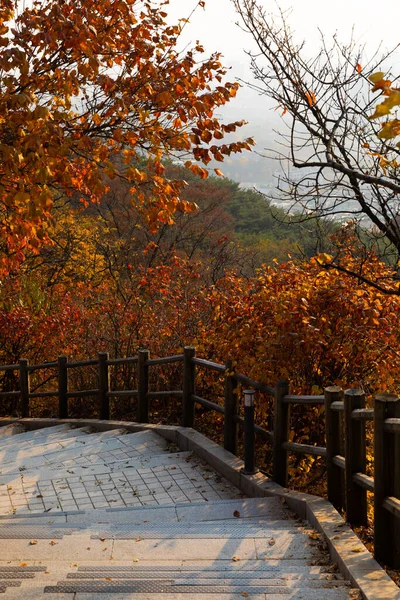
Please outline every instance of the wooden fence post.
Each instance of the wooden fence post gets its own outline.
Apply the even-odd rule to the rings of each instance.
[[[105,352],[98,353],[99,367],[98,375],[99,383],[99,401],[100,405],[99,412],[99,418],[103,420],[110,420],[110,403],[109,399],[110,383],[110,378],[109,367],[107,363],[109,359],[109,353]]]
[[[288,473],[288,455],[286,450],[282,448],[282,444],[288,441],[289,435],[290,409],[290,405],[283,401],[284,396],[289,395],[289,384],[286,380],[276,383],[275,390],[274,415],[273,458],[272,480],[285,487],[287,485]]]
[[[150,351],[143,349],[138,351],[138,394],[137,417],[137,422],[142,423],[149,423],[149,401],[148,397],[149,379],[149,368],[146,363],[150,356]]]
[[[376,396],[374,408],[375,414],[374,425],[375,429],[374,434],[374,555],[377,560],[392,568],[400,569],[400,544],[399,527],[396,517],[389,512],[383,505],[385,498],[399,494],[400,481],[399,436],[384,430],[384,421],[388,418],[400,418],[400,401],[397,395],[384,393]]]
[[[225,392],[224,405],[225,409],[224,422],[224,448],[233,454],[237,454],[237,424],[234,420],[234,418],[237,413],[237,391],[238,383],[232,374],[233,369],[232,366],[232,360],[228,360],[226,363],[225,386]]]
[[[351,415],[353,410],[358,409],[365,408],[365,394],[363,390],[357,389],[350,389],[345,391],[344,398],[345,438],[345,482],[346,504],[346,519],[350,524],[366,526],[368,522],[367,513],[367,491],[353,481],[353,476],[356,472],[365,474],[366,468],[366,430],[365,421],[352,419]]]
[[[58,390],[59,412],[59,418],[64,419],[68,418],[68,368],[67,370],[68,356],[58,356]]]
[[[29,361],[26,359],[19,359],[20,373],[20,381],[21,403],[21,412],[22,418],[29,418],[29,398],[30,388],[29,373],[28,369]]]
[[[195,392],[195,379],[196,367],[192,360],[196,355],[196,349],[192,347],[184,347],[184,362],[183,385],[183,410],[182,425],[185,427],[194,427],[194,405],[193,396]]]
[[[325,415],[326,441],[327,457],[326,455],[327,475],[328,499],[339,512],[344,506],[344,471],[333,463],[333,458],[337,455],[341,455],[341,416],[339,411],[332,411],[330,407],[332,403],[342,400],[342,388],[335,386],[330,386],[325,389]]]

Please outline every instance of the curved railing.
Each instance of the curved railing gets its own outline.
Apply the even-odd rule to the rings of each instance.
[[[400,567],[400,502],[400,398],[391,394],[382,394],[375,397],[374,408],[366,408],[364,391],[356,389],[344,391],[337,386],[326,387],[324,395],[290,395],[288,382],[279,382],[273,387],[253,380],[244,374],[233,372],[231,360],[224,365],[197,357],[195,349],[187,346],[182,354],[151,360],[149,350],[141,350],[133,357],[110,359],[108,353],[99,353],[97,358],[83,361],[68,361],[68,357],[60,356],[57,361],[34,365],[22,358],[18,364],[0,366],[0,372],[19,371],[20,389],[0,393],[0,398],[13,397],[20,399],[22,418],[30,416],[30,399],[57,397],[59,419],[67,419],[69,414],[69,398],[98,396],[100,419],[110,419],[110,397],[137,397],[137,422],[144,423],[149,421],[149,402],[154,398],[176,397],[182,400],[182,426],[194,428],[196,404],[224,415],[224,448],[233,453],[237,454],[238,426],[244,427],[247,434],[245,441],[245,454],[250,464],[254,464],[254,433],[261,435],[273,444],[272,480],[285,487],[288,482],[288,454],[292,452],[326,458],[328,499],[339,511],[344,510],[348,522],[354,525],[367,525],[367,492],[374,493],[374,524],[375,558],[393,568]],[[325,447],[290,442],[290,407],[295,404],[320,405],[325,406]],[[249,420],[251,413],[245,410],[244,417],[239,414],[239,386],[262,392],[274,398],[273,431],[269,431]],[[175,363],[183,363],[182,390],[149,391],[149,371],[152,367]],[[224,404],[220,405],[195,393],[196,372],[199,368],[217,372],[224,377]],[[98,370],[98,385],[96,389],[68,391],[68,369],[95,366]],[[112,390],[110,386],[110,367],[129,364],[137,365],[138,389]],[[56,391],[30,391],[30,373],[40,369],[55,369],[58,383]],[[367,421],[374,421],[374,478],[367,475],[366,426]]]

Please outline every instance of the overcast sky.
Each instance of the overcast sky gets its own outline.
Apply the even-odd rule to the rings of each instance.
[[[400,43],[399,21],[400,13],[400,5],[397,0],[339,0],[329,2],[322,0],[279,0],[279,4],[272,0],[258,0],[268,13],[278,15],[278,6],[285,10],[291,9],[288,21],[293,32],[295,41],[300,42],[305,40],[310,56],[318,51],[321,31],[327,39],[336,33],[339,41],[345,43],[349,41],[354,27],[354,39],[366,48],[367,55],[372,55],[382,41],[382,50],[391,49]],[[254,47],[250,36],[242,31],[236,24],[239,18],[234,9],[232,0],[206,0],[206,9],[198,8],[192,16],[190,24],[186,26],[181,41],[183,45],[193,43],[198,40],[204,45],[207,52],[220,51],[224,57],[222,61],[225,66],[230,66],[229,80],[239,78],[247,81],[251,79],[248,56],[244,52]],[[274,112],[273,104],[253,91],[243,88],[236,99],[224,110],[225,119],[245,119],[250,122],[245,135],[255,135],[258,143],[257,148],[262,151],[275,135],[272,130],[279,126],[278,114]],[[168,11],[172,20],[189,15],[198,0],[170,0]],[[398,61],[398,69],[396,74],[400,75],[400,51],[397,55]]]
[[[263,0],[258,0],[268,13],[278,14],[278,6],[284,10],[291,9],[291,14],[288,20],[298,39],[304,39],[311,43],[319,40],[318,28],[329,37],[337,31],[340,39],[344,42],[349,39],[354,25],[355,31],[355,39],[375,47],[382,41],[391,48],[400,42],[399,27],[400,7],[397,0],[337,0],[329,2],[322,0]],[[250,40],[235,24],[239,19],[234,9],[232,0],[206,0],[206,8],[196,10],[186,31],[186,39],[198,39],[210,50],[218,50],[223,52],[228,63],[234,60],[246,60],[243,56],[243,48],[250,47]],[[187,17],[198,0],[170,0],[168,11],[172,17]]]

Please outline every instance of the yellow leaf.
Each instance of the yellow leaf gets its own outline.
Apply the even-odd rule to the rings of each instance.
[[[385,74],[384,72],[376,72],[368,77],[368,78],[371,82],[375,84],[383,78]]]
[[[390,112],[390,108],[386,106],[383,105],[385,104],[381,104],[376,107],[375,112],[369,119],[371,120],[385,116],[389,114]]]
[[[333,258],[331,255],[324,253],[320,253],[316,258],[318,263],[322,265],[324,264],[328,264],[332,262]]]

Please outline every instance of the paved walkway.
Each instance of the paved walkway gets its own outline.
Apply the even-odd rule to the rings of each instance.
[[[167,441],[150,431],[128,434],[115,430],[90,436],[85,429],[69,430],[66,425],[50,428],[54,431],[38,430],[17,437],[12,437],[0,444],[0,514],[86,509],[128,506],[149,506],[169,503],[238,498],[239,491],[220,477],[189,452],[178,452]]]
[[[277,600],[283,597],[293,600],[346,600],[359,596],[331,565],[319,535],[291,517],[283,504],[276,498],[243,498],[241,492],[190,453],[182,452],[151,431],[129,433],[119,430],[97,433],[61,426],[22,433],[14,425],[0,428],[0,549],[0,593],[5,592],[5,598],[57,600],[129,599],[136,600],[229,600],[247,598],[254,600]]]

